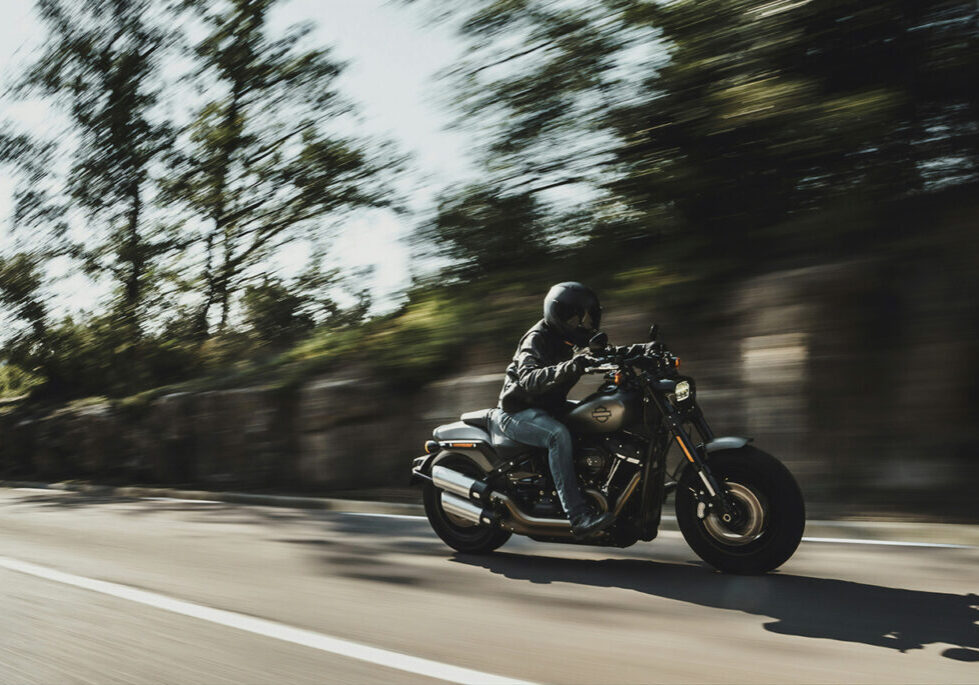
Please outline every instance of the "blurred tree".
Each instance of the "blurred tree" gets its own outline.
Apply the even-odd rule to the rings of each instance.
[[[497,187],[473,185],[440,199],[437,217],[420,231],[420,237],[431,241],[455,262],[454,270],[465,279],[472,279],[498,271],[536,265],[547,256],[547,239],[543,209],[530,192],[506,195]]]
[[[274,41],[267,36],[268,14],[281,0],[226,0],[219,3],[190,0],[184,4],[195,9],[203,18],[210,32],[195,48],[196,74],[208,93],[216,93],[200,109],[185,134],[186,145],[173,156],[173,177],[164,194],[165,200],[182,203],[209,223],[203,235],[203,298],[197,317],[198,334],[207,336],[210,310],[217,305],[221,331],[228,325],[232,292],[241,284],[244,273],[278,247],[302,235],[302,230],[322,231],[324,218],[349,208],[384,205],[389,201],[380,182],[382,172],[397,169],[397,160],[382,151],[326,131],[324,125],[348,110],[333,86],[343,67],[323,49],[303,50],[299,43],[313,28],[307,24]]]
[[[322,251],[314,255],[305,271],[289,281],[266,274],[259,280],[246,286],[242,300],[244,320],[254,343],[259,348],[283,349],[295,344],[318,327],[332,331],[365,323],[372,301],[366,279],[370,274],[371,268],[357,270],[343,279],[338,269],[325,270],[321,268]],[[353,302],[345,307],[338,303],[334,296],[344,294]]]
[[[808,250],[821,242],[808,231],[801,244],[769,230],[795,213],[847,203],[865,204],[921,191],[929,177],[933,184],[960,181],[976,170],[959,152],[951,160],[948,145],[964,133],[974,139],[978,119],[965,120],[964,92],[946,63],[976,62],[966,47],[976,39],[974,3],[872,3],[844,0],[828,3],[687,0],[662,5],[642,2],[619,2],[625,21],[659,27],[670,53],[670,62],[646,79],[639,102],[610,110],[606,119],[623,141],[615,153],[623,176],[612,184],[616,194],[644,212],[666,205],[676,208],[690,232],[695,255],[721,254],[728,265],[760,262],[770,253]],[[840,246],[841,231],[824,231],[822,245],[831,250]],[[938,28],[950,20],[960,26],[957,38]]]
[[[466,55],[445,74],[453,84],[459,127],[482,129],[474,136],[491,179],[505,192],[533,192],[585,182],[600,183],[604,168],[610,163],[614,140],[602,113],[630,96],[635,72],[625,66],[623,56],[638,47],[634,60],[650,57],[642,48],[652,41],[653,34],[641,28],[631,28],[622,21],[619,11],[602,2],[535,0],[478,0],[474,2],[435,3],[441,17],[455,18],[459,34],[469,42]]]
[[[153,263],[174,246],[170,238],[158,235],[146,216],[147,196],[150,192],[152,164],[172,141],[169,125],[154,111],[160,97],[159,64],[172,36],[157,22],[151,0],[38,0],[37,9],[49,33],[39,56],[16,87],[17,94],[47,96],[66,111],[73,128],[64,134],[65,143],[73,145],[74,153],[65,183],[72,206],[85,210],[93,239],[72,247],[90,275],[107,276],[119,285],[119,294],[114,314],[130,347],[141,337],[144,306]],[[51,205],[36,202],[32,212],[22,213],[21,218],[34,226],[53,224],[58,235],[65,236],[67,203]]]
[[[669,232],[670,245],[709,270],[709,258],[722,270],[765,262],[766,256],[792,254],[805,260],[838,248],[844,236],[861,230],[856,224],[837,222],[820,234],[783,232],[779,227],[796,214],[845,204],[871,206],[879,201],[977,179],[976,143],[979,127],[975,84],[979,75],[979,10],[974,2],[950,0],[929,3],[840,0],[818,3],[787,0],[686,0],[664,3],[644,0],[483,0],[437,4],[440,18],[453,20],[470,47],[467,57],[450,72],[458,83],[460,121],[482,126],[485,168],[492,177],[533,191],[581,182],[606,189],[599,215],[621,235],[635,236],[636,231]]]
[[[36,258],[53,257],[69,252],[63,240],[67,225],[65,219],[66,209],[64,200],[56,200],[57,190],[52,187],[52,176],[50,172],[57,146],[49,142],[43,142],[32,136],[11,130],[9,126],[0,131],[0,165],[11,169],[16,182],[13,195],[14,207],[12,222],[14,228],[25,226],[33,229],[27,241]],[[24,238],[19,232],[15,229],[16,238]]]
[[[292,281],[292,287],[295,292],[301,293],[305,303],[304,310],[318,326],[337,328],[353,326],[364,322],[368,319],[373,300],[371,293],[370,280],[374,270],[373,266],[356,268],[343,275],[339,268],[323,269],[325,251],[321,249],[313,253],[305,270]],[[336,299],[337,295],[345,296],[353,303],[343,307]]]
[[[244,320],[261,344],[280,349],[288,347],[310,332],[314,326],[313,317],[303,310],[307,303],[303,294],[276,277],[266,277],[259,283],[246,287],[243,298]]]
[[[31,339],[40,340],[46,331],[47,319],[47,306],[41,291],[43,283],[39,265],[40,261],[36,255],[20,253],[0,260],[0,301],[7,313],[6,329],[9,335],[14,330],[18,321],[28,326]]]

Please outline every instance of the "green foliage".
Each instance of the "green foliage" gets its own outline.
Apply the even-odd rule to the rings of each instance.
[[[453,302],[439,292],[410,303],[401,314],[383,326],[376,326],[364,337],[362,353],[370,364],[395,381],[418,382],[431,377],[444,375],[455,367],[458,361],[457,355],[467,336],[467,328],[472,320],[475,307],[468,303]]]
[[[208,223],[198,240],[205,253],[198,324],[201,335],[206,335],[210,310],[217,305],[221,332],[228,326],[232,292],[241,287],[249,271],[262,263],[274,249],[300,237],[321,239],[325,218],[352,208],[386,205],[389,200],[380,179],[399,165],[395,158],[364,143],[329,132],[328,125],[348,111],[334,87],[343,67],[326,49],[303,49],[303,39],[312,31],[310,26],[295,27],[278,40],[267,36],[269,13],[280,0],[228,0],[220,2],[188,2],[204,20],[209,32],[193,49],[198,81],[217,96],[203,104],[181,138],[182,145],[171,155],[170,173],[163,185],[162,202],[179,204]]]
[[[779,263],[804,264],[890,242],[912,251],[929,243],[895,209],[905,200],[969,188],[979,173],[979,36],[973,3],[949,0],[931,3],[803,2],[760,0],[459,0],[434,3],[470,46],[464,59],[450,69],[459,123],[472,133],[484,174],[478,184],[444,191],[434,218],[418,232],[427,248],[452,261],[451,267],[412,288],[399,312],[372,320],[367,286],[323,268],[322,240],[337,217],[354,208],[391,206],[388,177],[402,162],[386,148],[337,133],[350,109],[336,88],[344,67],[327,49],[307,46],[308,25],[270,36],[269,18],[283,0],[183,0],[205,29],[187,54],[201,97],[188,125],[177,132],[162,114],[164,83],[160,67],[174,52],[173,16],[149,0],[37,0],[49,38],[14,92],[49,98],[64,109],[72,126],[63,139],[47,144],[5,129],[0,132],[0,163],[19,171],[15,219],[29,248],[0,260],[0,303],[8,320],[0,386],[55,398],[124,394],[171,383],[216,384],[299,375],[355,364],[403,384],[447,373],[486,350],[499,354],[539,315],[540,297],[552,282],[580,277],[621,303],[675,298],[680,287],[706,296],[739,274]],[[68,256],[86,273],[113,285],[113,300],[99,313],[56,319],[46,295],[45,266],[55,256]],[[307,271],[290,280],[277,276],[270,259],[279,246],[306,239],[320,248]],[[66,217],[77,207],[86,215],[90,237],[75,244]]]
[[[499,188],[471,186],[442,199],[436,219],[419,233],[421,238],[433,242],[449,257],[455,260],[457,272],[465,279],[483,277],[496,271],[518,268],[538,263],[547,257],[547,239],[543,207],[529,194],[504,195]]]
[[[3,363],[0,367],[0,399],[19,397],[28,394],[30,391],[41,383],[41,379],[36,376],[25,371],[19,367]]]
[[[528,296],[519,278],[510,280],[502,276],[498,281],[490,280],[480,284],[454,285],[433,284],[416,287],[409,295],[409,301],[399,312],[345,329],[320,329],[284,356],[284,362],[299,364],[304,370],[319,371],[355,364],[362,370],[395,385],[412,385],[455,373],[479,351],[510,350],[520,333],[540,315],[540,297],[535,293]]]
[[[17,253],[5,259],[0,259],[0,302],[14,319],[19,319],[33,326],[37,334],[43,329],[46,318],[46,307],[41,294],[42,281],[39,260],[35,255]]]
[[[892,3],[845,0],[823,3],[758,0],[682,0],[666,3],[626,0],[587,3],[574,0],[477,1],[439,6],[469,45],[467,57],[451,73],[457,85],[460,125],[481,125],[481,138],[489,141],[481,156],[487,176],[526,186],[532,192],[564,184],[584,182],[604,191],[591,228],[580,222],[565,225],[589,245],[633,243],[644,232],[663,247],[664,259],[698,265],[705,280],[736,270],[747,261],[762,266],[769,255],[792,259],[821,258],[839,244],[840,230],[814,236],[776,230],[801,215],[840,204],[865,205],[978,180],[979,105],[974,84],[979,74],[979,34],[974,3],[953,0],[931,3]]]
[[[49,34],[40,55],[19,82],[15,91],[20,95],[48,97],[64,110],[74,127],[74,153],[65,182],[72,204],[86,211],[90,222],[101,228],[102,240],[88,240],[68,248],[92,276],[107,277],[119,284],[115,308],[120,324],[125,327],[131,345],[141,334],[149,275],[156,260],[173,247],[167,240],[155,235],[154,227],[146,226],[145,207],[152,164],[171,143],[170,126],[153,111],[160,97],[159,66],[173,36],[156,21],[151,0],[79,0],[69,3],[58,0],[38,0],[37,8]],[[57,202],[25,214],[33,228],[47,227],[52,234],[64,239],[67,203]]]
[[[261,284],[247,286],[243,298],[244,320],[259,342],[275,348],[282,348],[293,344],[312,330],[314,322],[311,316],[303,311],[306,302],[305,298],[280,280],[273,278],[266,278]]]
[[[612,141],[601,115],[611,102],[627,95],[629,88],[617,61],[635,37],[616,21],[616,12],[600,2],[553,2],[549,0],[454,2],[458,16],[457,27],[470,46],[466,56],[448,73],[456,88],[460,127],[481,126],[482,158],[492,179],[537,190],[571,183],[599,181]]]
[[[392,383],[413,383],[434,374],[451,370],[457,361],[457,356],[467,331],[464,311],[468,306],[451,300],[443,293],[421,294],[397,314],[370,322],[358,327],[343,329],[323,329],[288,353],[286,360],[300,363],[304,369],[328,369],[339,363],[355,363],[366,369],[373,369]]]

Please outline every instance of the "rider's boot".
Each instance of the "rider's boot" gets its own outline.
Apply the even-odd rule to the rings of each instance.
[[[584,538],[604,530],[614,522],[615,516],[609,512],[598,512],[588,508],[579,513],[570,517],[572,532],[576,538]]]

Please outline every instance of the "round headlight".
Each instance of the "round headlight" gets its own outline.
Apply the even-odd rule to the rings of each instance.
[[[690,382],[685,380],[677,383],[674,391],[675,397],[677,402],[681,402],[690,398],[691,394]]]

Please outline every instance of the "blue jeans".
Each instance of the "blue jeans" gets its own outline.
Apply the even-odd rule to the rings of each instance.
[[[512,440],[523,444],[548,449],[548,463],[561,504],[570,519],[587,511],[587,505],[577,485],[573,457],[573,445],[570,433],[566,426],[541,409],[532,408],[513,413],[509,413],[497,409],[493,418],[503,433]]]

